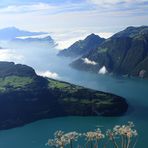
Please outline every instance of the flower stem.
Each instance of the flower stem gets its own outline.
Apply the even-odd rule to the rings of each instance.
[[[96,148],[98,148],[99,142],[99,140],[96,140]]]
[[[132,139],[128,138],[127,147],[128,148],[129,148],[131,140]]]
[[[136,140],[133,146],[133,148],[135,148],[136,144],[137,144],[138,138],[136,138]]]
[[[124,148],[124,138],[125,137],[121,136],[121,147]]]
[[[109,140],[104,144],[104,148],[106,148],[106,147],[109,142]]]
[[[88,148],[88,142],[89,144],[88,140],[85,145],[86,145],[86,148]]]
[[[70,140],[70,148],[73,148],[72,140]]]
[[[112,138],[113,143],[115,148],[118,148],[118,144],[116,142],[114,138]]]
[[[91,140],[90,143],[91,148],[93,148],[93,142]]]

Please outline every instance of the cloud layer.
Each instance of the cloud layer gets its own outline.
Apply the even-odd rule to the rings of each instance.
[[[0,61],[13,61],[17,62],[18,60],[18,62],[22,60],[23,60],[24,57],[21,55],[17,54],[17,52],[16,52],[11,49],[0,49]]]
[[[26,12],[41,11],[50,10],[55,8],[55,7],[50,5],[46,3],[36,3],[38,4],[26,5],[11,5],[4,7],[0,9],[0,13],[26,13],[24,12],[28,13]]]
[[[128,26],[135,25],[133,26],[142,25],[148,25],[148,0],[59,0],[49,0],[51,1],[45,0],[26,0],[25,2],[18,0],[2,0],[0,7],[0,18],[1,22],[0,24],[0,28],[11,26],[15,26],[24,29],[35,31],[47,31],[51,32],[56,30],[67,30],[65,29],[72,30],[89,30],[90,33],[109,32],[114,33]]]

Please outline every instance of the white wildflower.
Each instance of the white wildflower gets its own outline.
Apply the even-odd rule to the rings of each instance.
[[[78,133],[74,131],[75,132],[70,132],[65,134],[64,136],[69,140],[77,141],[79,137],[80,136],[82,135]]]
[[[104,134],[102,134],[101,130],[98,128],[97,130],[93,132],[94,131],[91,131],[84,133],[84,135],[88,141],[99,140],[105,137]]]

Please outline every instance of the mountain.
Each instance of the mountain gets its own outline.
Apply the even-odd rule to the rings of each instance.
[[[107,116],[117,116],[122,115],[127,111],[128,106],[125,99],[121,97],[111,94],[93,90],[82,87],[68,83],[55,80],[38,76],[32,68],[28,66],[19,64],[15,64],[12,62],[0,62],[0,129],[6,129],[23,125],[27,123],[35,121],[40,119],[57,117],[62,116],[76,115],[77,116],[94,116],[98,115]]]
[[[33,36],[37,35],[48,34],[44,32],[32,32],[21,30],[15,27],[7,27],[9,28],[0,29],[0,40],[11,40],[17,38],[15,37],[26,36]]]
[[[52,45],[56,45],[54,41],[50,36],[45,36],[47,37],[32,37],[20,38],[16,38],[11,41],[15,42],[28,43],[38,42],[42,43],[40,42],[46,42]]]
[[[122,31],[118,33],[117,33],[108,39],[106,40],[94,50],[89,52],[88,54],[77,60],[72,63],[71,62],[71,66],[77,69],[89,71],[92,71],[96,73],[100,72],[100,70],[104,67],[105,67],[107,72],[122,75],[136,76],[143,77],[148,77],[148,26],[143,26],[139,27],[129,27]],[[95,65],[89,64],[84,61],[84,59],[95,62],[96,63]]]
[[[60,56],[71,57],[75,57],[73,58],[77,57],[87,54],[87,53],[96,48],[105,40],[104,38],[100,38],[98,35],[92,34],[88,36],[83,40],[80,40],[76,42],[68,48],[60,51],[58,55]]]

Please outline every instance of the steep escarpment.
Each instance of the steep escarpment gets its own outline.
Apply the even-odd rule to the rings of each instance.
[[[123,115],[126,111],[128,107],[125,99],[121,97],[111,94],[93,90],[78,86],[68,83],[46,78],[36,75],[35,71],[32,68],[25,65],[17,64],[12,63],[14,62],[0,62],[0,129],[6,129],[23,125],[30,122],[45,118],[51,118],[55,117],[72,115],[83,116],[94,116],[98,115],[107,116],[116,116]]]
[[[88,36],[83,40],[80,40],[76,42],[68,48],[60,51],[58,55],[61,56],[69,57],[73,57],[73,58],[81,56],[86,54],[92,50],[98,47],[105,39],[98,36],[99,35],[92,34]]]
[[[109,73],[113,73],[122,75],[137,76],[144,77],[148,77],[148,69],[147,64],[148,60],[148,28],[147,26],[144,26],[140,27],[129,27],[122,31],[114,35],[110,38],[106,40],[94,50],[89,52],[89,53],[71,64],[72,67],[82,70],[92,71],[97,73],[103,66],[106,67],[106,68]],[[93,65],[84,62],[83,58],[87,58],[91,61],[93,61],[97,64]]]

